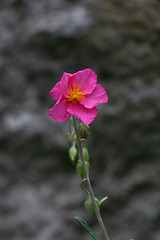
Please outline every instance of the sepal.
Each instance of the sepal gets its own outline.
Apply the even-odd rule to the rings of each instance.
[[[69,156],[73,165],[75,165],[77,161],[78,156],[78,152],[77,148],[73,145],[74,146],[70,147],[69,152]]]
[[[87,125],[83,125],[85,124],[81,123],[78,128],[79,135],[81,139],[87,139],[90,132],[90,127]]]
[[[89,154],[87,149],[83,147],[83,155],[86,162],[88,162],[89,165]]]
[[[85,200],[84,206],[87,210],[92,216],[96,216],[96,212],[95,211],[93,202],[90,196],[88,196],[86,202]],[[100,208],[100,204],[99,200],[95,197],[95,199],[98,209]]]
[[[82,161],[80,160],[78,160],[78,162],[76,166],[76,169],[79,176],[83,179],[86,177],[84,166]],[[87,161],[86,163],[86,167],[88,174],[89,172],[89,165]]]

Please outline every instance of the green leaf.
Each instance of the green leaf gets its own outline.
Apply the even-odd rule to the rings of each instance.
[[[108,200],[108,197],[107,197],[105,197],[99,201],[100,206],[107,198]]]
[[[99,240],[97,236],[95,234],[89,225],[82,219],[78,217],[76,217],[74,218],[78,221],[76,222],[79,222],[81,225],[89,234],[94,240]]]

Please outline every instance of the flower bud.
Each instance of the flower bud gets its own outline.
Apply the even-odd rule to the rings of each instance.
[[[78,153],[77,148],[75,146],[71,146],[73,147],[70,147],[69,152],[69,156],[74,166],[76,164]]]
[[[88,125],[84,125],[82,122],[79,126],[78,130],[80,138],[83,139],[87,139],[90,131],[90,127]]]
[[[93,202],[90,196],[89,195],[86,201],[85,200],[84,206],[91,215],[94,216],[96,215],[96,212],[95,211]],[[100,208],[99,200],[96,198],[95,199],[98,209]]]
[[[69,146],[72,146],[74,142],[74,137],[72,133],[67,133],[66,135],[66,139],[68,143]]]
[[[76,166],[76,168],[77,172],[82,179],[84,179],[86,177],[85,172],[84,166],[82,161],[80,160],[78,160],[78,162]],[[88,174],[89,172],[89,165],[87,161],[86,163],[86,167]]]
[[[85,148],[83,148],[83,155],[86,162],[88,162],[89,165],[89,157],[88,150]]]

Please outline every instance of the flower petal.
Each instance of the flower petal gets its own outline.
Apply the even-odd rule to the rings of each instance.
[[[53,97],[54,100],[58,100],[59,99],[61,95],[65,95],[67,92],[68,84],[68,80],[70,76],[71,76],[73,75],[65,72],[64,72],[62,77],[60,81],[53,87],[49,94]]]
[[[76,83],[81,86],[80,91],[82,91],[82,93],[85,89],[86,94],[90,94],[94,89],[96,87],[97,81],[97,77],[95,73],[90,69],[89,68],[81,71],[75,72],[77,73],[72,74],[72,77],[71,75],[68,82],[68,86],[71,87]]]
[[[85,125],[89,125],[92,121],[94,121],[95,118],[97,114],[97,109],[95,107],[91,109],[88,109],[83,106],[79,103],[73,103],[69,105],[67,111],[72,115],[76,117],[82,121]]]
[[[61,122],[65,122],[63,121],[67,120],[70,115],[69,111],[68,113],[67,110],[67,109],[70,103],[69,103],[63,99],[60,98],[57,102],[49,111],[49,116],[56,121]]]
[[[81,104],[85,106],[85,107],[90,109],[91,108],[92,108],[97,105],[108,102],[108,97],[104,88],[99,84],[97,84],[96,88],[94,90],[91,94],[86,95],[84,100],[81,100]]]

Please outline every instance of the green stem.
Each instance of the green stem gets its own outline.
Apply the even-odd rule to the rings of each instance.
[[[104,239],[105,240],[109,240],[109,238],[106,230],[101,216],[100,213],[99,209],[96,203],[94,193],[91,185],[89,176],[86,165],[83,153],[81,140],[80,139],[78,131],[75,117],[73,117],[73,123],[75,130],[76,135],[78,143],[79,153],[81,158],[83,162],[85,172],[86,180],[88,186],[88,190],[91,198],[92,200],[96,215],[97,219],[103,235]]]

